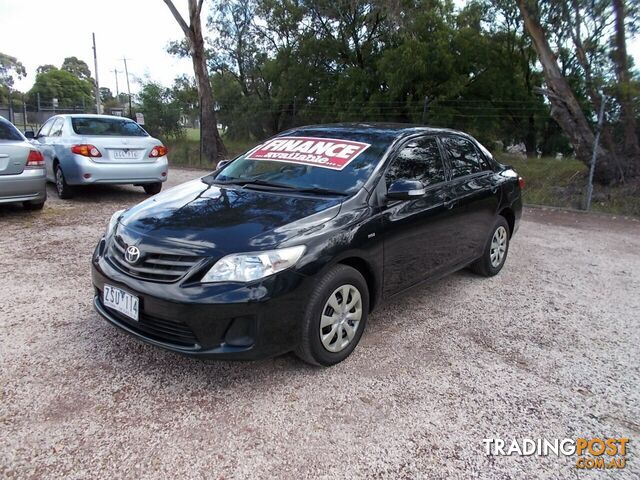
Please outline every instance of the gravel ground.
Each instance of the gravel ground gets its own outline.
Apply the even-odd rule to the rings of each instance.
[[[146,198],[139,187],[108,187],[85,191],[70,201],[59,201],[51,188],[45,210],[31,214],[16,206],[0,206],[0,477],[11,478],[351,478],[639,478],[640,460],[635,452],[640,429],[640,221],[539,209],[527,210],[502,274],[487,280],[462,271],[432,285],[420,287],[380,307],[372,316],[359,347],[347,361],[330,369],[309,368],[290,355],[260,362],[200,362],[145,345],[107,325],[92,309],[89,257],[112,212]],[[614,472],[576,471],[574,457],[485,457],[483,438],[574,438],[580,436],[631,437],[626,470]],[[172,169],[170,184],[176,184],[201,174],[197,171]]]

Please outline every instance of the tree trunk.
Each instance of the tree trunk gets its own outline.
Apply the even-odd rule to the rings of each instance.
[[[519,9],[524,21],[525,29],[531,38],[539,59],[542,65],[545,82],[549,91],[548,97],[551,104],[551,116],[560,126],[572,145],[578,159],[589,165],[594,146],[594,135],[579,104],[568,83],[561,72],[556,59],[538,19],[528,8],[529,0],[516,0]],[[597,153],[597,160],[595,178],[599,183],[608,184],[620,180],[621,173],[610,153],[600,146]]]
[[[617,80],[617,97],[621,107],[621,119],[624,126],[624,152],[630,161],[629,167],[635,167],[633,170],[637,169],[640,161],[640,146],[636,129],[636,118],[634,112],[630,78],[627,55],[625,25],[625,7],[624,0],[613,0],[612,4],[615,16],[615,28],[614,43],[615,47],[612,56],[614,63]]]
[[[227,152],[217,128],[217,120],[214,105],[214,98],[206,63],[206,58],[200,18],[203,0],[188,0],[189,16],[190,25],[186,23],[173,4],[171,0],[164,0],[184,33],[192,60],[201,110],[201,139],[204,156],[213,164],[226,156]]]

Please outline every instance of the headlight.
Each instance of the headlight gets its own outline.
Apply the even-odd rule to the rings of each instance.
[[[105,233],[105,237],[108,237],[113,231],[118,221],[121,216],[125,211],[125,209],[123,209],[115,212],[112,216],[109,222],[107,229]]]
[[[202,283],[225,282],[248,282],[257,280],[271,275],[286,269],[295,265],[305,251],[305,246],[298,246],[285,248],[274,250],[251,253],[234,254],[228,255],[217,261],[215,265],[205,274],[201,281]]]

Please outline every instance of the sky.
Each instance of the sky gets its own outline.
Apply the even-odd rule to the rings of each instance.
[[[29,91],[35,79],[36,69],[39,65],[50,64],[60,67],[65,57],[75,56],[85,61],[94,73],[92,42],[92,31],[96,36],[98,59],[98,79],[101,87],[109,87],[115,95],[116,83],[114,69],[118,70],[119,92],[126,92],[123,57],[127,58],[132,94],[139,90],[139,79],[147,77],[169,87],[176,76],[183,74],[193,75],[190,59],[178,59],[166,52],[168,42],[184,37],[181,30],[163,0],[0,0],[0,51],[18,58],[26,68],[28,76],[16,82],[15,88],[22,91]],[[629,54],[634,57],[636,65],[640,65],[640,37],[628,41]],[[174,0],[174,4],[186,16],[187,0]],[[464,5],[464,0],[455,0],[458,6]],[[207,10],[208,0],[204,8],[203,19]]]

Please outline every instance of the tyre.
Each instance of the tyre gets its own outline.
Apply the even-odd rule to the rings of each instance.
[[[482,256],[470,266],[471,270],[480,275],[488,277],[496,275],[503,267],[508,254],[510,231],[508,223],[504,217],[499,216],[496,221],[492,229],[488,239]]]
[[[149,195],[153,195],[157,194],[161,191],[162,187],[162,183],[161,182],[157,182],[155,183],[147,184],[143,185],[144,191]]]
[[[23,205],[24,209],[32,211],[41,210],[43,209],[45,203],[44,201],[42,202],[35,202],[37,203],[29,202],[23,202]]]
[[[366,324],[369,308],[369,291],[364,277],[354,268],[344,265],[336,265],[330,269],[318,283],[311,295],[303,320],[300,343],[295,352],[300,359],[313,365],[332,366],[348,357],[358,344]]]
[[[59,198],[63,199],[67,199],[72,197],[74,192],[72,187],[68,185],[65,178],[64,173],[60,165],[56,165],[55,170],[55,184],[57,193]]]

